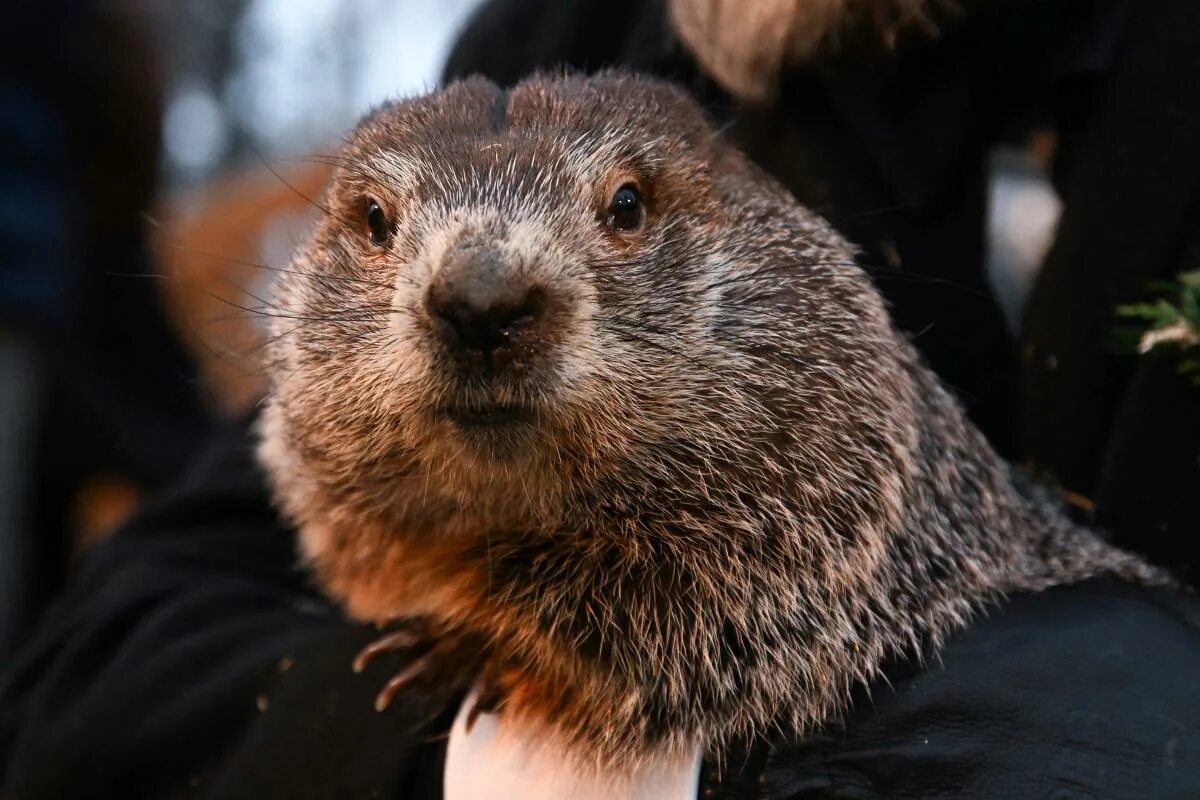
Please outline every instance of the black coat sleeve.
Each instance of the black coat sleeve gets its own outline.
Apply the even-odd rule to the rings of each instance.
[[[766,796],[796,800],[837,797],[859,800],[949,800],[953,798],[1100,800],[1180,800],[1200,796],[1200,606],[1193,596],[1097,581],[1012,599],[990,610],[944,648],[939,657],[924,667],[899,665],[856,701],[845,722],[802,743],[776,749],[768,759],[759,781]]]
[[[355,653],[375,636],[374,630],[347,622],[313,593],[296,567],[292,536],[277,520],[249,451],[247,432],[239,427],[220,443],[183,485],[85,560],[71,587],[3,681],[0,691],[1,795],[7,798],[85,797],[326,797],[335,785],[341,797],[440,797],[440,750],[435,737],[441,711],[454,707],[452,686],[401,695],[384,714],[373,711],[373,696],[398,664],[385,655],[359,676],[350,669]]]

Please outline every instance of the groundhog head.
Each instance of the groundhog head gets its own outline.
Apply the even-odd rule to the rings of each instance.
[[[507,92],[482,79],[381,108],[363,120],[340,156],[315,233],[278,278],[268,365],[272,388],[262,419],[261,457],[320,583],[354,618],[379,622],[432,618],[440,637],[477,641],[514,714],[550,725],[590,757],[618,764],[658,747],[681,751],[780,726],[811,728],[837,709],[854,683],[869,679],[886,659],[936,642],[994,592],[1041,586],[1133,563],[1072,528],[1055,511],[1017,495],[1002,464],[890,323],[877,294],[840,237],[720,138],[691,99],[669,85],[616,72],[592,77],[533,77]]]
[[[853,481],[876,500],[903,449],[904,389],[893,364],[895,341],[878,300],[839,239],[721,140],[692,101],[670,85],[620,74],[594,77],[537,77],[507,93],[481,78],[378,109],[362,121],[342,156],[324,202],[328,212],[277,287],[272,334],[266,458],[283,484],[284,507],[300,508],[312,492],[379,519],[434,521],[452,510],[464,528],[546,525],[562,520],[565,498],[632,480],[644,496],[664,486],[751,490],[786,461],[818,479],[804,488],[814,502],[829,500]],[[849,512],[856,504],[849,494],[837,502]]]

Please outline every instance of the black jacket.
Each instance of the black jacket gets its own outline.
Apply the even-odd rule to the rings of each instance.
[[[317,596],[295,565],[293,538],[272,511],[242,428],[231,431],[182,486],[89,558],[83,571],[0,687],[0,796],[7,798],[119,797],[294,798],[365,797],[438,799],[443,738],[463,687],[447,686],[406,692],[384,714],[373,711],[373,696],[399,663],[385,656],[359,676],[349,669],[354,654],[376,633],[346,621]],[[927,665],[895,664],[876,685],[861,691],[845,720],[798,744],[775,743],[705,770],[707,796],[734,798],[1126,798],[1200,798],[1200,601],[1181,593],[1094,582],[1009,600],[982,615]]]

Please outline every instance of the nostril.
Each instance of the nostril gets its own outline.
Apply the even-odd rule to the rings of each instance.
[[[535,327],[545,308],[545,293],[537,289],[529,291],[518,303],[497,302],[483,307],[474,304],[459,296],[446,296],[438,292],[431,292],[426,301],[427,310],[447,343],[460,348],[487,353],[514,346]]]
[[[547,303],[546,292],[536,287],[529,290],[519,302],[506,306],[501,306],[495,309],[495,321],[503,335],[510,340],[525,335],[536,326],[538,320],[544,316]]]
[[[511,333],[516,333],[533,325],[536,320],[535,316],[530,313],[523,313],[508,321],[505,325],[505,330]]]
[[[447,298],[441,292],[431,291],[426,298],[425,306],[430,319],[434,324],[438,332],[443,338],[457,342],[461,337],[461,332],[469,323],[469,315],[466,307]]]

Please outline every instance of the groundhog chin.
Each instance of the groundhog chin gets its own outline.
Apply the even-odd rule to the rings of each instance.
[[[464,458],[470,462],[493,461],[511,463],[533,456],[545,436],[539,428],[539,411],[527,404],[497,401],[493,402],[468,402],[436,405],[430,409],[428,426],[431,434],[431,447],[445,451],[438,454],[445,458]]]
[[[476,466],[485,461],[512,464],[554,448],[564,421],[576,413],[569,398],[576,393],[561,368],[560,359],[552,347],[527,356],[522,359],[513,358],[502,370],[480,365],[461,355],[453,359],[435,349],[411,398],[403,404],[412,424],[413,442],[419,450],[424,450],[428,466],[453,469],[457,462]]]

